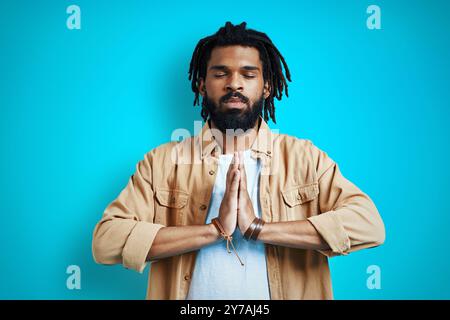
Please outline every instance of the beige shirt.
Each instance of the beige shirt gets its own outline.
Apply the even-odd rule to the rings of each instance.
[[[262,118],[257,137],[251,148],[251,156],[262,160],[259,195],[262,217],[267,223],[308,219],[328,244],[331,249],[326,251],[308,250],[265,244],[267,271],[271,299],[333,299],[328,257],[347,254],[354,251],[383,244],[385,237],[384,224],[374,204],[368,196],[342,175],[337,164],[323,151],[314,146],[311,141],[273,132]],[[165,226],[204,225],[218,166],[218,156],[221,152],[220,145],[214,140],[207,122],[199,134],[183,140],[166,143],[148,152],[138,164],[126,187],[114,201],[109,204],[94,230],[92,248],[95,261],[102,264],[119,264],[142,273],[147,263],[146,258],[158,230]],[[186,299],[195,262],[197,250],[184,254],[152,261],[146,299]]]

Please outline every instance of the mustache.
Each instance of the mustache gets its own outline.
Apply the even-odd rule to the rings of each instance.
[[[231,92],[227,94],[220,98],[220,103],[224,103],[231,99],[232,98],[238,98],[240,99],[242,103],[248,103],[249,99],[240,93],[238,92]]]

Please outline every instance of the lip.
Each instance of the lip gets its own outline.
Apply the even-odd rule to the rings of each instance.
[[[246,104],[239,100],[229,100],[229,101],[224,103],[224,104],[227,108],[231,108],[244,109],[246,106]]]

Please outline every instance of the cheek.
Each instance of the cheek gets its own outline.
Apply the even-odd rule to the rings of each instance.
[[[221,98],[227,94],[227,91],[222,89],[222,87],[220,86],[215,85],[211,85],[206,87],[207,95],[208,95],[208,99],[212,101],[217,105],[219,105],[220,101]]]
[[[261,83],[257,83],[250,85],[248,88],[248,97],[251,99],[252,103],[253,103],[260,99],[263,94],[263,84]]]
[[[219,82],[221,81],[207,81],[205,85],[205,88],[209,97],[214,98],[223,95],[223,84],[222,86]]]

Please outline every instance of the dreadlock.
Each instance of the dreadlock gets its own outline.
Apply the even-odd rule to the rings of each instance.
[[[271,88],[269,96],[265,99],[263,111],[265,121],[268,121],[269,117],[276,123],[275,112],[274,97],[281,101],[283,90],[288,97],[288,85],[286,79],[291,81],[289,69],[284,58],[266,34],[252,29],[246,29],[246,21],[238,25],[234,25],[230,22],[226,22],[225,26],[220,28],[215,34],[204,38],[200,40],[194,50],[190,64],[189,73],[189,79],[191,83],[192,90],[195,94],[194,105],[199,105],[199,78],[206,79],[206,73],[207,63],[211,55],[212,49],[216,47],[234,45],[238,45],[254,47],[258,49],[263,68],[263,80],[268,83]],[[201,115],[205,122],[207,121],[209,113],[205,106],[204,101],[202,101],[202,108]],[[284,66],[286,77],[283,74],[281,63]]]

